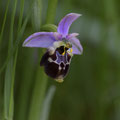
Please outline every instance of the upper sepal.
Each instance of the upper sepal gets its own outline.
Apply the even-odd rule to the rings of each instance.
[[[58,26],[58,30],[57,28],[58,33],[62,34],[65,38],[66,35],[68,35],[69,29],[71,25],[77,18],[81,16],[81,14],[73,13],[69,13],[71,14],[67,14],[60,22]]]

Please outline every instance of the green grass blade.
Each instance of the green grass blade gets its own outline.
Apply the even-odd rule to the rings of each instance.
[[[47,85],[47,77],[44,72],[42,68],[39,66],[38,65],[37,76],[36,74],[36,79],[34,87],[32,94],[32,100],[31,98],[30,108],[28,120],[39,120],[42,106],[44,98]]]
[[[34,76],[34,68],[33,53],[34,51],[29,49],[23,48],[25,49],[25,53],[24,51],[23,56],[25,56],[24,58],[24,62],[21,69],[22,69],[22,76],[20,82],[19,89],[17,91],[17,97],[15,105],[15,114],[14,119],[17,120],[27,120],[29,108],[30,104],[29,105],[31,95],[31,91],[32,87],[30,86],[33,86]]]
[[[13,99],[14,85],[14,76],[15,66],[13,64],[13,56],[12,56],[7,65],[6,71],[5,74],[5,81],[4,96],[4,118],[8,120],[9,120],[13,119],[14,103]],[[14,1],[13,9],[11,17],[10,30],[10,34],[9,39],[10,37],[9,41],[8,50],[8,55],[9,53],[10,52],[12,47],[13,47],[13,34],[14,20],[16,11],[17,1],[17,0]]]
[[[31,18],[32,21],[33,29],[35,29],[35,31],[40,31],[41,19],[42,3],[41,0],[35,0],[34,3],[33,9],[32,20]]]
[[[11,59],[8,64],[6,69],[5,78],[5,82],[4,95],[4,118],[7,120],[9,119],[9,111],[10,103],[11,89],[11,83],[12,79],[10,79],[12,74],[13,60]]]
[[[0,36],[0,44],[1,44],[3,36],[3,34],[5,26],[7,16],[9,4],[10,2],[10,0],[8,0],[6,7],[5,13],[2,25]]]
[[[20,12],[18,25],[18,31],[17,35],[19,35],[19,32],[21,28],[22,24],[23,17],[24,7],[24,0],[21,0],[20,7]]]
[[[25,62],[27,62],[24,67],[24,73],[25,73],[24,77],[21,82],[22,86],[22,88],[20,88],[19,97],[21,99],[17,100],[17,104],[20,104],[16,106],[18,107],[16,110],[15,119],[19,120],[23,119],[21,120],[26,120],[28,116],[28,113],[27,115],[29,108],[28,110],[29,106],[29,102],[28,104],[30,94],[32,93],[30,91],[32,82],[33,67],[33,66],[29,64],[32,64],[28,62],[31,62],[32,59],[31,58],[27,58],[28,61]],[[28,12],[28,16],[26,20],[28,20],[29,16],[30,18],[31,12],[32,11]],[[32,4],[31,4],[29,9],[32,10],[33,5],[34,5],[32,0]],[[23,89],[25,89],[24,93],[23,94]],[[28,70],[28,65],[29,67],[29,73]],[[30,74],[29,76],[27,75]],[[26,23],[25,21],[24,23]]]
[[[10,102],[9,111],[9,118],[12,119],[13,119],[14,109],[14,87],[15,75],[15,71],[17,59],[17,51],[19,50],[17,50],[13,59],[14,59],[13,62],[14,60],[12,71],[12,77],[11,90]]]
[[[52,102],[52,98],[53,99],[56,88],[55,86],[51,86],[49,89],[44,101],[41,113],[40,120],[48,120],[49,119],[50,107]]]
[[[20,14],[18,24],[17,37],[19,35],[19,31],[21,27],[22,23],[23,16],[24,6],[24,0],[21,0],[21,4],[20,7],[21,5],[20,10]],[[15,78],[15,70],[17,61],[18,51],[18,46],[15,52],[15,56],[13,60],[14,61],[13,65],[14,63],[13,67],[14,65],[13,69],[13,73],[12,80],[13,82]],[[11,107],[11,109],[12,109],[12,108]]]
[[[2,120],[4,118],[4,105],[3,104],[4,104],[4,97],[3,97],[4,95],[3,95],[3,75],[0,75],[0,120]],[[4,14],[3,22],[2,22],[1,31],[0,31],[0,46],[2,46],[1,42],[2,43],[2,40],[3,40],[3,33],[4,33],[5,23],[6,23],[7,15],[8,14],[9,3],[10,3],[10,0],[8,0],[6,6],[5,6],[5,13]],[[1,59],[2,58],[2,54],[0,54],[0,67],[2,65],[2,59]],[[0,5],[1,5],[2,1],[0,1]],[[0,6],[1,8],[2,6]],[[1,47],[0,47],[1,48]]]
[[[26,27],[28,20],[31,15],[33,3],[34,0],[31,0],[30,6],[27,11],[28,11],[27,14],[27,15],[20,30],[19,33],[19,35],[18,35],[13,48],[12,48],[7,57],[6,60],[3,65],[0,69],[0,75],[2,73],[6,66],[9,61],[9,60],[13,55],[17,48],[21,40],[24,33],[24,31]]]
[[[23,15],[24,7],[24,0],[21,0],[20,7],[20,14],[18,24],[17,37],[19,36],[19,32],[21,28],[22,24]],[[14,62],[14,66],[13,75],[12,81],[14,81],[15,77],[15,72],[17,60],[18,52],[18,45],[17,48],[15,52]],[[12,112],[12,107],[10,107],[10,108]],[[13,101],[12,99],[11,101]],[[11,114],[11,116],[12,116],[12,115]]]
[[[58,0],[49,0],[48,4],[47,15],[46,20],[46,24],[50,24],[54,23],[54,19],[56,14],[56,11]]]

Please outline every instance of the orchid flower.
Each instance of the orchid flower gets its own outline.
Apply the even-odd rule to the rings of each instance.
[[[72,56],[75,54],[82,54],[83,50],[82,45],[81,46],[79,39],[76,37],[80,34],[76,33],[74,33],[68,34],[69,30],[69,29],[71,25],[77,18],[81,16],[80,14],[73,13],[69,13],[71,14],[68,14],[62,19],[58,25],[57,32],[37,32],[31,35],[24,41],[23,46],[26,47],[34,47],[47,48],[47,50],[45,54],[43,56],[40,63],[41,66],[44,66],[46,74],[51,77],[55,79],[56,81],[61,82],[62,82],[64,78],[68,72],[68,71]]]

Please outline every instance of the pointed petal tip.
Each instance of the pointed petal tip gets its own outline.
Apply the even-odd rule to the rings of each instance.
[[[80,34],[78,33],[70,33],[72,34],[68,34],[66,37],[67,40],[72,39],[70,38],[76,37]]]
[[[79,55],[83,55],[83,51],[84,50],[80,51]]]
[[[75,15],[77,17],[83,16],[81,15],[83,14],[75,13],[70,13],[66,15]]]
[[[22,45],[22,47],[26,47],[24,42]]]
[[[83,48],[81,44],[80,43],[79,51],[79,55],[82,55],[83,53]]]
[[[22,47],[28,47],[27,44],[27,42],[25,40],[22,45]]]
[[[77,51],[74,51],[76,52],[72,54],[79,55],[83,55],[83,47],[81,50]]]

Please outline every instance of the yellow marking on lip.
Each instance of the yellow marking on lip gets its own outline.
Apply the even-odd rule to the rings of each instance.
[[[65,51],[61,54],[64,56],[65,55]]]
[[[71,54],[73,51],[72,47],[70,50]]]
[[[65,53],[65,46],[64,48],[64,52],[62,54],[64,57]]]

